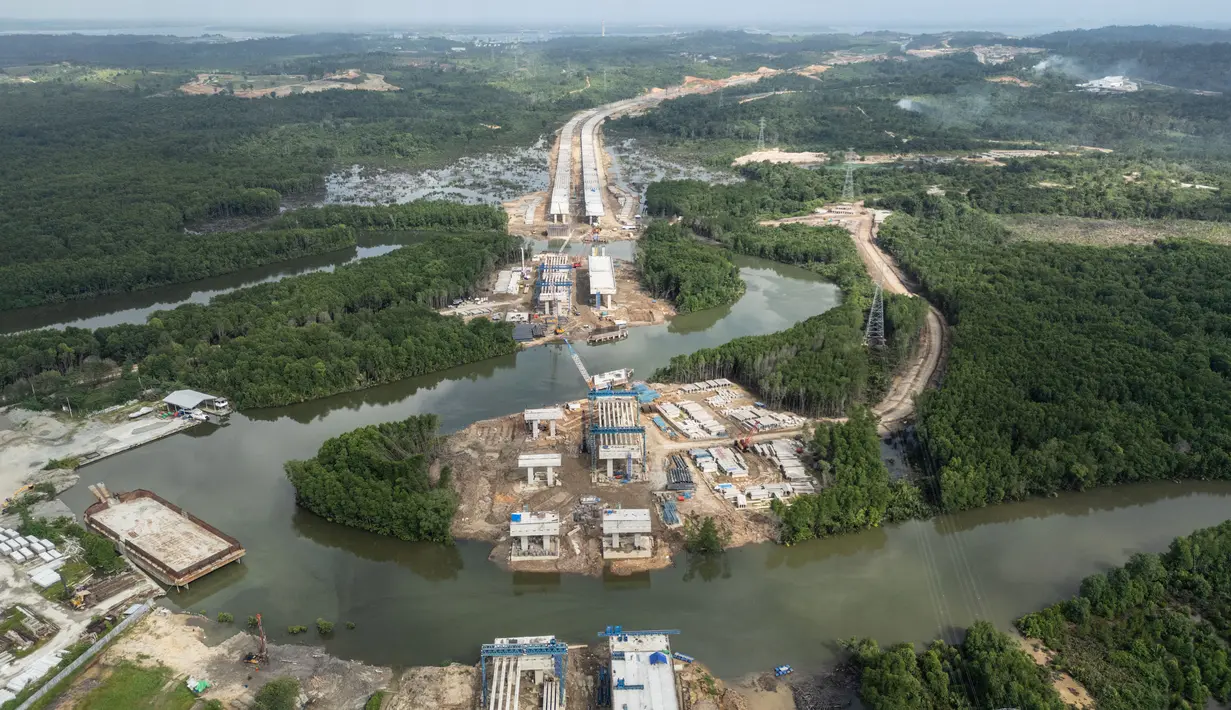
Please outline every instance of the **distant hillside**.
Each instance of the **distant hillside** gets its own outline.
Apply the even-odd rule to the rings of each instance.
[[[1162,26],[1152,25],[1140,26],[1109,26],[1096,29],[1061,31],[1029,38],[1028,43],[1055,49],[1068,49],[1075,46],[1131,42],[1161,43],[1171,45],[1200,44],[1231,42],[1231,30],[1219,29],[1209,29],[1175,25]]]

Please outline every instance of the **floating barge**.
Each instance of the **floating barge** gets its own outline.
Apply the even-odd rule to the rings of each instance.
[[[590,334],[587,340],[587,344],[594,344],[622,340],[628,337],[628,328],[624,325],[618,325],[595,329]]]
[[[140,489],[112,496],[103,484],[89,486],[97,501],[86,509],[84,516],[86,527],[112,540],[125,556],[163,584],[180,588],[205,575],[243,557],[246,553],[239,541],[150,491]]]

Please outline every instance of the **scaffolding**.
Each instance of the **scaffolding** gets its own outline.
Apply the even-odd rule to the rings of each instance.
[[[631,478],[634,461],[639,461],[644,471],[646,464],[646,431],[640,420],[640,408],[635,391],[591,390],[589,394],[589,426],[587,432],[587,443],[592,462],[592,471],[598,470],[600,460],[607,462],[608,476],[612,476],[615,460],[626,461],[625,473]]]
[[[541,257],[538,277],[535,282],[537,302],[541,314],[559,316],[567,314],[572,302],[572,262],[570,256],[556,253],[544,253]]]
[[[555,685],[558,690],[558,707],[565,707],[565,669],[567,662],[567,645],[552,637],[519,639],[497,639],[495,643],[481,645],[481,673],[482,707],[494,708],[498,695],[504,694],[502,683],[513,686],[515,693],[519,683],[523,659],[543,660],[548,658],[557,681]],[[487,682],[487,666],[489,659],[494,659],[495,666],[492,678],[495,694],[489,694]]]

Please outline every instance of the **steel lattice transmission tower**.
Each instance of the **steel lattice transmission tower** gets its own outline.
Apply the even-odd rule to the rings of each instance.
[[[882,285],[879,281],[876,286],[872,304],[868,316],[865,333],[864,344],[870,347],[882,349],[886,346],[886,342],[884,322],[884,310]]]
[[[757,150],[762,152],[765,148],[765,121],[764,117],[761,117],[760,122],[760,127],[757,145]]]
[[[844,202],[854,202],[854,166],[849,163],[846,166],[845,176],[841,200]]]

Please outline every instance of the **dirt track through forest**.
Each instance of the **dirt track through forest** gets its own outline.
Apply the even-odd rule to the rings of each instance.
[[[883,434],[899,429],[913,416],[916,398],[927,386],[940,369],[948,344],[948,327],[942,314],[931,304],[917,351],[912,359],[895,377],[886,396],[871,409],[880,419],[879,431]],[[907,286],[895,263],[875,242],[872,213],[860,206],[855,219],[848,218],[841,221],[850,231],[870,276],[881,283],[885,292],[920,297]],[[764,225],[776,226],[781,224],[796,223],[819,225],[833,223],[833,218],[820,215],[807,216],[760,222]]]

